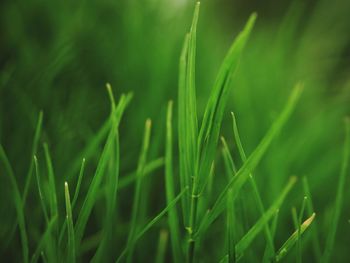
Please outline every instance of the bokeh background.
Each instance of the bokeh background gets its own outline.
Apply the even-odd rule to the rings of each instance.
[[[72,168],[72,163],[108,116],[110,106],[104,84],[110,82],[117,97],[122,93],[131,91],[135,94],[121,125],[121,176],[135,169],[146,118],[153,120],[151,159],[162,156],[164,151],[165,108],[169,100],[177,101],[178,60],[184,36],[189,29],[194,5],[193,0],[82,0],[78,1],[42,0],[2,0],[0,4],[0,142],[4,147],[14,168],[19,185],[23,190],[26,172],[30,161],[31,144],[39,112],[44,111],[43,135],[40,142],[47,142],[52,153],[57,185],[62,185]],[[197,93],[199,113],[201,117],[218,69],[225,53],[251,12],[257,11],[258,19],[233,82],[222,131],[233,151],[235,150],[231,128],[230,110],[236,114],[244,146],[248,154],[254,149],[284,104],[294,84],[299,81],[305,82],[305,90],[297,110],[256,171],[256,177],[266,204],[270,204],[291,175],[308,176],[320,225],[327,229],[335,196],[344,136],[343,117],[350,113],[350,0],[284,1],[202,0],[197,41]],[[144,193],[147,210],[145,214],[153,214],[164,205],[164,191],[162,171],[151,177]],[[0,240],[5,240],[10,230],[7,226],[15,217],[15,210],[7,198],[10,190],[4,176],[0,174],[0,213],[1,217]],[[350,241],[349,214],[350,197],[347,191],[334,256],[334,262],[342,262]],[[132,187],[122,192],[119,202],[121,222],[128,223],[132,193]],[[282,215],[277,237],[284,241],[293,227],[288,205]],[[33,215],[31,225],[40,222],[36,193],[29,196],[27,211]],[[7,257],[16,258],[16,245],[20,240],[15,240],[0,252]],[[290,197],[290,205],[299,205],[303,197],[302,187],[297,187]],[[88,162],[88,179],[92,174],[100,152]],[[92,233],[98,229],[98,218],[89,228]],[[217,181],[220,181],[220,163],[218,159]],[[29,237],[35,241],[38,234],[33,231]],[[220,252],[208,249],[214,258]],[[59,202],[64,207],[62,190]],[[36,192],[35,184],[30,190]],[[309,259],[314,260],[310,252]]]

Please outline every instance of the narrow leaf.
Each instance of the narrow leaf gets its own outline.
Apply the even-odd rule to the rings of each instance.
[[[290,237],[282,246],[277,253],[276,257],[276,261],[278,262],[282,260],[292,248],[295,244],[300,236],[304,233],[306,229],[310,226],[314,219],[316,214],[315,213],[309,218],[300,226],[300,234],[297,233],[299,232],[297,229]]]
[[[73,224],[72,209],[71,205],[70,198],[68,183],[66,181],[65,184],[65,193],[66,213],[66,217],[68,228],[68,242],[67,246],[68,250],[67,263],[72,263],[76,261],[75,242],[75,236]]]

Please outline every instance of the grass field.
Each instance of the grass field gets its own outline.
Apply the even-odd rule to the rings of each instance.
[[[322,262],[349,262],[350,222],[349,164],[350,160],[350,67],[349,60],[350,40],[348,16],[350,5],[347,1],[292,1],[285,5],[272,0],[263,3],[225,0],[196,2],[183,0],[77,1],[72,2],[32,0],[26,2],[4,1],[0,6],[0,261],[9,262]]]

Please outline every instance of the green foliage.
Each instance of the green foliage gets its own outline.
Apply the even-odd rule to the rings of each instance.
[[[0,30],[2,36],[0,62],[0,256],[12,262],[237,262],[348,262],[346,238],[349,234],[348,216],[344,208],[349,202],[348,182],[350,146],[350,126],[348,117],[345,122],[345,142],[339,128],[342,119],[349,114],[349,65],[345,58],[350,43],[348,13],[350,2],[343,0],[331,5],[325,0],[302,4],[296,0],[289,6],[268,0],[265,5],[256,6],[252,3],[221,0],[194,4],[190,1],[96,1],[64,3],[58,0],[46,1],[27,0],[24,6],[14,1],[5,0],[0,9]],[[108,81],[113,84],[120,100],[115,100],[111,83],[106,85],[110,103],[106,103],[101,86]],[[244,25],[247,14],[256,8],[259,14],[252,13]],[[334,179],[341,163],[339,181]],[[230,44],[230,35],[237,35]],[[142,128],[147,118],[142,137]]]

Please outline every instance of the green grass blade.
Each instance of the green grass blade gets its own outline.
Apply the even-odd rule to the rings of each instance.
[[[103,237],[97,250],[92,262],[107,262],[111,260],[107,257],[108,251],[112,249],[110,246],[113,241],[113,230],[115,219],[115,211],[117,196],[119,176],[120,158],[120,151],[119,134],[117,130],[114,147],[113,157],[110,161],[110,168],[108,180],[108,184],[106,194],[107,206],[106,217],[104,221]]]
[[[307,200],[307,199],[306,195],[303,200],[301,209],[299,215],[299,216],[297,219],[298,238],[297,243],[297,262],[300,263],[302,262],[302,250],[301,237],[300,239],[301,233],[301,229],[300,229],[302,222],[304,214],[306,204]]]
[[[40,255],[42,256],[43,260],[44,262],[46,258],[43,253],[43,249],[46,244],[51,242],[51,236],[54,226],[58,223],[56,222],[57,218],[58,217],[55,217],[50,220],[44,233],[39,241],[39,242],[33,254],[31,259],[31,263],[36,263],[39,259]]]
[[[165,230],[161,230],[160,232],[158,245],[156,259],[155,258],[155,263],[163,263],[165,262],[166,246],[167,248],[168,237],[169,233]]]
[[[31,183],[34,168],[33,157],[35,155],[36,155],[39,142],[41,134],[42,127],[43,113],[44,112],[40,111],[39,114],[34,136],[31,154],[30,159],[31,160],[29,166],[28,172],[26,178],[23,194],[22,199],[22,204],[24,208],[25,206],[28,193]],[[15,234],[18,222],[18,219],[16,218],[15,222],[14,222],[9,235],[7,238],[6,244],[2,247],[7,247],[10,242]]]
[[[235,140],[241,159],[243,163],[247,161],[247,159],[240,137],[238,127],[235,116],[233,112],[231,112],[233,123],[233,131]],[[249,177],[249,181],[253,189],[254,194],[261,216],[263,216],[265,212],[265,209],[256,183],[254,178],[252,174],[250,174]],[[264,229],[265,234],[267,243],[269,246],[269,248],[267,252],[269,257],[272,257],[275,253],[275,249],[269,225],[266,222]]]
[[[169,210],[173,208],[180,199],[185,193],[187,190],[188,192],[188,188],[186,188],[176,196],[174,200],[173,200],[156,216],[136,235],[134,237],[132,241],[131,241],[133,245],[131,246],[134,246],[137,241],[150,229],[166,214]],[[129,244],[128,243],[125,249],[124,249],[116,261],[117,262],[121,262],[122,260],[125,256],[130,248],[131,248]]]
[[[40,201],[42,208],[45,220],[45,221],[48,225],[49,222],[49,219],[47,210],[45,200],[42,189],[40,176],[39,167],[38,161],[36,156],[34,154],[34,161],[36,174],[36,178],[38,190]]]
[[[233,263],[236,261],[236,249],[235,251],[236,243],[236,239],[235,226],[236,222],[235,217],[234,203],[234,199],[232,197],[232,192],[231,188],[228,192],[227,205],[227,221],[226,225],[227,229],[227,235],[228,243],[227,241],[228,249],[228,262]]]
[[[171,100],[168,105],[166,125],[166,135],[165,166],[165,176],[166,196],[167,204],[174,200],[175,194],[175,190],[173,168],[173,140],[172,121],[173,103]],[[179,225],[179,217],[175,207],[169,210],[168,223],[170,231],[171,244],[173,257],[175,263],[179,263],[183,262],[181,247],[181,241]]]
[[[56,188],[55,177],[52,162],[48,146],[45,142],[43,146],[46,162],[48,177],[49,204],[50,218],[54,218],[59,216],[58,211],[57,195]],[[59,236],[58,229],[58,223],[56,220],[56,225],[54,225],[53,234],[52,238],[50,240],[50,250],[48,256],[50,260],[56,260],[60,255],[58,249],[58,241]]]
[[[88,143],[82,151],[77,156],[70,167],[67,172],[67,180],[71,180],[73,176],[77,174],[75,173],[78,173],[81,166],[81,159],[85,158],[89,160],[91,157],[95,155],[99,148],[103,140],[107,137],[112,125],[112,121],[109,117],[103,124],[96,134],[93,138],[89,139]]]
[[[296,181],[296,177],[291,177],[291,178],[288,183],[279,196],[271,206],[254,225],[242,239],[237,243],[236,248],[237,257],[240,258],[244,253],[249,246],[259,233],[263,230],[270,220],[276,213],[279,209],[287,195],[290,191],[294,185]]]
[[[75,206],[79,195],[81,183],[84,175],[85,165],[85,158],[83,158],[81,165],[81,166],[78,179],[72,203],[72,208],[74,209]]]
[[[227,193],[228,189],[233,188],[234,197],[236,197],[239,191],[249,177],[249,176],[260,161],[264,155],[272,141],[277,136],[284,125],[293,111],[300,96],[302,88],[299,83],[294,89],[285,107],[279,116],[273,124],[270,129],[262,140],[258,146],[236,174],[221,193],[217,199],[211,211],[203,218],[199,229],[198,230],[196,235],[199,236],[203,234],[203,233],[218,216],[222,213],[226,206],[226,201]]]
[[[24,263],[27,263],[29,255],[28,240],[25,222],[24,210],[23,209],[22,200],[18,185],[12,168],[4,150],[2,145],[0,143],[0,159],[3,163],[5,168],[6,173],[10,181],[12,189],[13,189],[13,197],[14,205],[15,207],[18,220],[21,240],[23,260]]]
[[[311,227],[311,232],[312,238],[313,248],[317,262],[320,262],[322,256],[321,249],[319,234],[318,235],[317,221],[315,221]],[[313,205],[311,193],[307,178],[303,176],[303,186],[304,192],[308,199],[306,205],[307,212],[310,216],[314,211],[314,205]]]
[[[188,47],[189,39],[188,33],[185,38],[180,58],[179,65],[179,77],[178,100],[178,131],[179,159],[180,179],[180,183],[181,191],[187,187],[191,187],[191,179],[190,166],[188,161],[189,159],[188,155],[189,153],[187,141],[187,116],[186,109],[187,105],[186,96],[186,82],[187,60]],[[181,201],[182,211],[184,224],[187,225],[189,224],[190,198],[190,193],[187,192],[184,196]]]
[[[35,131],[34,136],[31,154],[30,159],[31,160],[30,163],[27,176],[26,179],[23,196],[23,206],[25,206],[26,200],[31,182],[33,172],[34,168],[34,161],[33,156],[37,154],[37,151],[40,138],[41,134],[43,118],[43,113],[44,112],[40,111],[36,127]]]
[[[238,172],[237,171],[237,170],[233,160],[232,156],[230,152],[226,141],[224,137],[221,137],[222,144],[223,146],[222,153],[224,161],[227,174],[229,179]]]
[[[207,178],[210,167],[215,155],[222,120],[230,86],[230,80],[233,73],[236,69],[239,63],[240,56],[247,41],[256,19],[256,15],[254,12],[250,17],[243,31],[238,35],[227,54],[221,66],[213,89],[206,107],[204,116],[198,139],[200,159],[200,168],[198,178],[198,182],[197,195],[201,192]]]
[[[350,150],[350,118],[345,118],[345,140],[343,153],[343,157],[338,185],[334,209],[334,213],[327,239],[324,254],[321,261],[325,263],[330,262],[336,236],[337,229],[341,213],[343,203],[345,187],[346,177],[348,173],[349,160]]]
[[[191,185],[191,179],[193,182],[192,190],[196,185],[197,165],[198,161],[197,154],[198,121],[197,116],[196,96],[195,77],[196,38],[196,31],[199,13],[199,1],[196,5],[190,30],[185,41],[183,52],[180,59],[180,69],[179,92],[179,136],[180,158],[180,173],[182,173],[181,177],[185,178],[182,188],[187,185]],[[192,194],[189,201],[190,205],[185,208],[189,210],[185,212],[189,214],[187,219],[187,214],[185,223],[188,229],[191,229],[195,221],[197,203]]]
[[[127,244],[128,248],[127,262],[132,262],[132,258],[134,247],[133,241],[137,232],[138,224],[137,220],[139,212],[139,206],[140,202],[141,194],[142,179],[147,158],[150,140],[151,134],[151,121],[149,118],[146,122],[145,127],[143,142],[137,169],[137,178],[134,195],[132,210],[131,221]]]
[[[80,188],[84,173],[85,165],[85,158],[83,158],[81,166],[77,183],[73,200],[72,205],[71,203],[72,210],[75,208],[76,202],[79,195]],[[64,221],[60,232],[59,239],[59,243],[60,245],[62,241],[67,227],[67,221]]]
[[[311,224],[313,221],[316,215],[314,212],[311,217],[304,221],[304,222],[300,227],[300,232],[298,235],[299,230],[297,229],[282,246],[278,251],[276,257],[276,261],[278,262],[282,260],[292,248],[295,244],[299,238]]]
[[[67,261],[68,263],[72,263],[76,261],[75,239],[75,236],[73,223],[72,210],[70,198],[68,183],[66,181],[64,186],[65,192],[66,213],[66,219],[68,227],[68,242],[67,246],[68,250]]]
[[[274,253],[272,254],[270,249],[270,245],[267,244],[265,250],[263,260],[264,263],[269,262],[271,262],[274,257],[275,259],[275,255]],[[272,239],[274,239],[277,227],[278,221],[279,209],[278,209],[275,214],[271,225],[271,231]]]
[[[83,204],[78,217],[75,227],[75,232],[76,244],[79,245],[82,239],[88,219],[91,213],[93,207],[96,201],[97,194],[104,174],[109,157],[115,134],[116,134],[120,120],[125,109],[131,99],[131,95],[122,95],[120,99],[117,107],[115,111],[113,120],[113,124],[110,130],[100,159],[98,163],[97,168],[89,188],[87,193]]]

